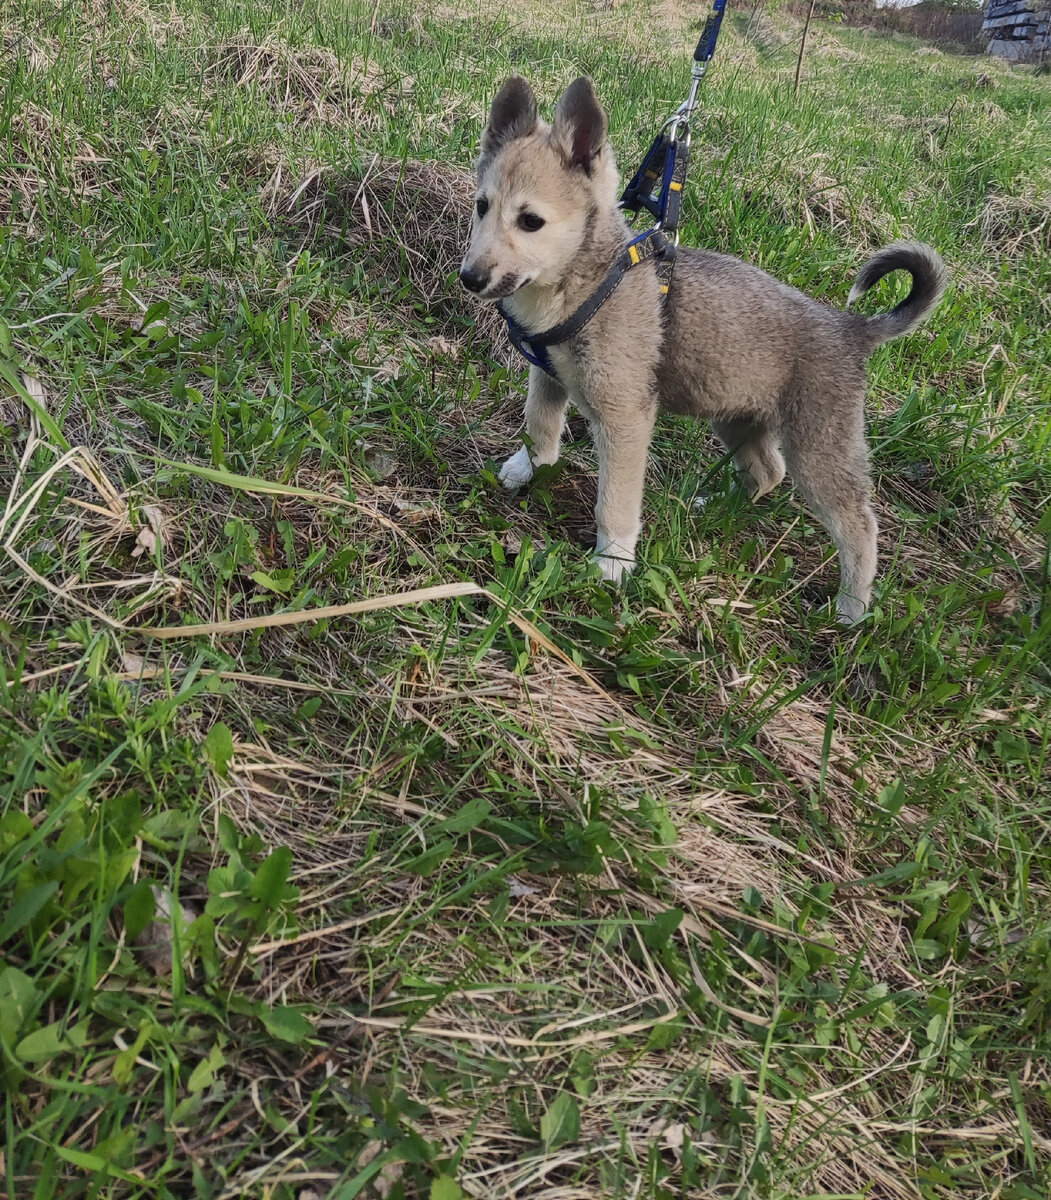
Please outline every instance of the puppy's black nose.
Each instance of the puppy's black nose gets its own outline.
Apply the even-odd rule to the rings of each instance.
[[[464,287],[472,293],[478,293],[484,289],[489,280],[489,273],[484,271],[463,266],[460,271],[459,276]]]

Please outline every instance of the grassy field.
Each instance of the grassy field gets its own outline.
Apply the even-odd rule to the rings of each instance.
[[[696,127],[684,240],[740,255],[839,306],[867,253],[897,236],[932,241],[951,265],[955,285],[930,326],[874,356],[870,410],[881,540],[880,589],[871,619],[846,633],[829,616],[836,571],[826,537],[787,485],[757,507],[740,501],[703,426],[663,420],[653,448],[640,567],[622,594],[600,585],[586,555],[596,467],[583,426],[574,421],[564,463],[516,499],[497,488],[495,465],[516,448],[525,373],[491,318],[466,304],[454,279],[472,202],[470,168],[493,85],[516,70],[546,99],[583,70],[608,106],[618,161],[627,170],[685,91],[699,9],[674,3],[413,6],[401,0],[6,0],[0,7],[0,433],[0,812],[0,1178],[10,1197],[557,1199],[709,1197],[1047,1200],[1051,1174],[1051,77],[859,30],[812,29],[798,97],[791,93],[799,22],[729,15]],[[889,281],[865,305],[885,309],[901,285]]]

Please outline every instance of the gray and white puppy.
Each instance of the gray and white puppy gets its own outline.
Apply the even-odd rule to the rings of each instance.
[[[680,248],[665,310],[654,270],[648,263],[629,271],[596,316],[574,337],[549,349],[557,380],[535,366],[530,371],[524,421],[529,442],[504,463],[499,479],[511,491],[529,481],[537,465],[555,463],[570,400],[589,422],[599,461],[596,559],[605,578],[617,581],[634,566],[648,449],[658,408],[707,419],[735,460],[743,485],[754,499],[776,486],[788,471],[839,550],[842,576],[836,611],[844,624],[858,621],[868,608],[876,568],[878,528],[872,507],[864,424],[865,362],[879,344],[912,330],[934,309],[947,284],[946,268],[933,248],[904,241],[883,249],[863,266],[848,303],[893,270],[904,269],[914,278],[910,296],[890,312],[870,318],[830,308],[744,262],[711,252]],[[618,207],[619,175],[606,139],[607,121],[588,78],[577,78],[559,98],[551,126],[539,119],[534,94],[523,78],[511,77],[495,98],[482,139],[472,233],[459,275],[465,287],[484,301],[504,300],[515,320],[532,334],[547,330],[568,317],[594,292],[632,236]]]

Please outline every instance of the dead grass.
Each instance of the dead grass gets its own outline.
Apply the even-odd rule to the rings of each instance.
[[[439,723],[446,736],[482,745],[490,728],[505,738],[497,764],[540,804],[572,813],[592,789],[616,785],[617,803],[604,814],[640,853],[666,851],[667,902],[638,887],[631,863],[607,859],[600,888],[582,892],[552,876],[516,875],[513,920],[533,925],[526,971],[469,984],[479,948],[499,963],[503,948],[499,932],[479,933],[472,900],[420,922],[434,900],[433,888],[415,876],[391,872],[379,858],[362,877],[361,849],[372,830],[393,824],[409,830],[428,818],[426,807],[407,799],[398,763],[378,763],[348,789],[356,801],[341,813],[337,780],[355,767],[344,755],[327,762],[287,759],[261,746],[239,745],[228,780],[216,781],[216,800],[247,831],[295,848],[304,894],[301,912],[311,932],[255,947],[264,995],[290,988],[311,997],[337,1021],[350,1003],[368,1046],[369,1071],[412,1080],[423,1062],[454,1060],[460,1082],[417,1128],[452,1152],[470,1126],[460,1181],[470,1194],[554,1198],[595,1193],[570,1187],[572,1173],[614,1155],[625,1137],[641,1158],[657,1138],[675,1178],[682,1142],[665,1114],[696,1065],[678,1045],[640,1053],[634,1040],[670,1020],[691,1022],[681,983],[636,938],[628,919],[633,912],[657,916],[669,901],[684,911],[681,933],[705,942],[741,917],[739,897],[749,887],[761,892],[767,904],[753,925],[793,937],[772,915],[793,912],[792,896],[809,878],[842,881],[855,873],[849,858],[827,848],[805,861],[769,827],[791,821],[790,811],[759,821],[748,796],[699,785],[687,752],[664,739],[625,755],[609,738],[624,722],[617,700],[584,687],[563,665],[540,658],[527,678],[513,677],[499,654],[486,655],[471,680],[419,679],[399,691],[406,710]],[[871,1099],[854,1102],[851,1082],[881,1075],[881,1087],[907,1096],[916,1054],[908,1039],[874,1023],[863,1048],[834,1072],[815,1066],[805,1099],[791,1103],[764,1096],[780,1160],[805,1163],[804,1176],[819,1190],[852,1195],[877,1180],[880,1197],[913,1200],[919,1195],[874,1127]],[[546,1153],[515,1134],[516,1116],[504,1092],[490,1092],[484,1116],[476,1118],[475,1084],[501,1059],[514,1075],[527,1070],[540,1086],[560,1078],[582,1050],[597,1056],[601,1075],[593,1103],[582,1102],[579,1144]],[[876,902],[844,903],[824,938],[890,987],[913,987],[896,915]],[[397,984],[387,1002],[359,1010],[371,986],[368,964],[396,945],[434,989],[425,1019],[411,1021],[398,1014]],[[822,729],[794,704],[764,728],[767,749],[788,772],[796,771],[798,747],[806,745],[804,774]],[[739,966],[733,1018],[760,1028],[769,1021],[776,985],[774,969],[744,955]],[[744,1039],[729,1031],[704,1059],[708,1083],[720,1090],[738,1078],[754,1104],[763,1092]],[[637,798],[658,794],[682,829],[674,847],[646,846],[631,818]],[[351,864],[356,868],[357,906],[369,919],[329,917],[346,909],[340,881]],[[582,918],[601,935],[568,945],[561,928]],[[516,1005],[515,994],[526,983],[539,991],[544,1004]],[[943,1118],[930,1122],[929,1137],[952,1139],[953,1125]],[[1018,1129],[1002,1124],[989,1133],[999,1145],[1018,1138]],[[628,1123],[613,1138],[608,1122],[612,1105]],[[461,921],[476,929],[469,952],[457,937]],[[711,991],[687,949],[691,983]],[[636,735],[660,736],[632,717]],[[465,981],[442,999],[438,993],[458,979]],[[372,702],[385,705],[389,694],[380,688]],[[573,777],[571,792],[551,785]]]
[[[933,716],[927,743],[843,704],[833,711],[822,679],[823,630],[801,651],[803,634],[764,612],[749,570],[685,578],[665,610],[617,611],[618,637],[632,619],[652,624],[657,651],[706,647],[689,689],[644,708],[612,683],[617,660],[580,643],[587,672],[518,624],[519,661],[504,641],[469,650],[498,608],[482,596],[454,611],[394,612],[378,636],[344,606],[325,632],[276,628],[287,599],[252,590],[250,565],[212,590],[209,557],[227,545],[232,491],[252,491],[217,469],[162,504],[147,471],[132,487],[72,406],[62,426],[74,450],[50,449],[40,422],[0,398],[24,437],[0,524],[11,587],[1,603],[26,632],[31,691],[86,665],[88,654],[60,632],[84,615],[105,626],[111,660],[90,662],[90,686],[113,685],[148,715],[210,653],[225,666],[173,719],[171,741],[197,747],[217,720],[233,727],[233,756],[223,771],[204,767],[204,827],[180,868],[180,895],[200,908],[209,868],[220,864],[218,821],[292,852],[296,924],[245,943],[252,967],[230,985],[271,1005],[307,1001],[322,1051],[232,1037],[221,1087],[201,1097],[200,1136],[178,1131],[186,1157],[233,1162],[225,1194],[322,1194],[339,1172],[315,1169],[304,1131],[322,1104],[318,1128],[358,1129],[366,1088],[395,1080],[424,1110],[411,1129],[457,1160],[459,1183],[476,1200],[589,1200],[609,1193],[614,1172],[668,1172],[664,1189],[681,1195],[685,1137],[712,1172],[747,1170],[760,1156],[758,1128],[728,1146],[702,1128],[701,1088],[770,1126],[766,1161],[805,1193],[920,1200],[909,1166],[977,1145],[994,1164],[1049,1146],[1037,1098],[1023,1129],[1005,1092],[960,1108],[933,1062],[919,1120],[927,1016],[884,1015],[873,1001],[900,991],[921,1004],[935,984],[917,970],[904,889],[846,886],[913,853],[908,831],[931,816],[922,806],[900,809],[901,831],[872,847],[874,796],[895,778],[924,780],[951,753],[978,778],[971,732]],[[520,418],[520,396],[497,383],[469,395],[459,384],[471,339],[502,344],[499,317],[463,305],[454,276],[470,226],[472,177],[438,162],[375,157],[347,176],[269,141],[229,171],[260,190],[267,212],[307,246],[354,252],[376,290],[338,308],[336,287],[304,301],[315,335],[359,340],[370,353],[368,384],[392,382],[407,356],[430,366],[443,417],[426,430],[435,461],[409,463],[413,444],[393,427],[367,436],[393,448],[380,472],[293,465],[236,510],[259,526],[261,567],[281,564],[281,535],[297,553],[355,546],[361,562],[331,585],[384,604],[400,589],[495,568],[440,554],[496,530],[511,560],[525,539],[565,538],[590,518],[595,482],[590,452],[546,489],[559,516],[491,494],[457,526],[461,479],[507,448]],[[378,120],[388,79],[358,62],[344,71],[331,52],[243,35],[202,52],[211,90],[238,88],[304,127]],[[502,819],[519,804],[554,844],[567,823],[607,822],[612,838],[591,876],[530,857],[510,875],[500,821],[463,837],[443,867],[427,876],[410,866],[462,801],[487,795]],[[800,228],[829,230],[844,242],[883,240],[886,221],[813,160],[793,177],[760,183],[756,201]],[[18,169],[38,190],[62,179],[53,164],[73,160],[89,186],[105,186],[104,161],[36,109],[22,116]],[[778,1022],[798,983],[842,985],[843,1005],[872,1008],[824,1043],[811,1025]],[[1047,243],[1037,201],[985,211],[981,233],[1021,254]],[[582,1120],[574,1144],[547,1149],[530,1129],[586,1064],[596,1086],[575,1092]],[[972,547],[975,522],[965,521],[948,547],[917,540],[901,556],[922,578],[950,579]],[[790,526],[780,541],[802,576],[822,568],[827,542]],[[208,622],[195,645],[145,638],[142,623]],[[124,296],[104,293],[92,313],[122,331],[136,322]],[[990,532],[1035,568],[1039,546],[1011,526]],[[573,637],[556,593],[536,605],[563,645]],[[659,952],[644,936],[647,924],[679,909],[682,921]],[[802,915],[816,888],[835,884],[835,899],[814,923]],[[918,480],[899,490],[922,511],[944,507]],[[836,962],[794,974],[790,961],[831,946]],[[787,1090],[770,1086],[786,1045],[795,1073]],[[894,508],[883,496],[884,551],[894,552]],[[588,619],[595,598],[584,587],[573,593],[574,618]],[[325,702],[310,722],[290,717],[306,696]],[[243,952],[221,928],[218,949],[227,967]],[[411,425],[415,396],[381,413]],[[205,112],[185,109],[180,133],[192,138]],[[1034,1093],[1048,1082],[1041,1063],[1021,1078]],[[333,374],[332,396],[353,405],[352,387]],[[400,1166],[390,1164],[373,1191],[388,1193]],[[675,29],[685,12],[678,0],[660,14]],[[66,1144],[93,1149],[90,1123]],[[938,967],[947,981],[965,970],[949,956]],[[873,996],[851,990],[858,971],[874,984]],[[254,283],[228,276],[223,288],[249,294]],[[382,1145],[375,1140],[356,1160],[362,1169]],[[758,577],[770,552],[751,549]],[[296,582],[330,586],[321,570]],[[157,452],[145,436],[139,468]],[[1009,705],[988,720],[1012,722]],[[716,620],[731,605],[737,624]]]
[[[819,230],[833,234],[847,244],[862,247],[885,244],[895,235],[888,215],[878,210],[855,180],[841,180],[828,175],[822,168],[820,156],[815,156],[805,166],[789,167],[785,176],[776,176],[766,191],[757,191],[749,185],[742,188],[745,197],[760,202],[775,218],[779,217],[784,223],[806,229],[811,241]]]
[[[1030,191],[1022,195],[993,194],[988,197],[976,222],[978,232],[984,246],[989,252],[1011,258],[1051,253],[1051,197]]]
[[[380,249],[383,263],[393,271],[404,267],[413,286],[428,303],[446,289],[450,278],[458,269],[469,232],[475,184],[469,173],[443,163],[385,159],[375,155],[360,174],[341,177],[318,169],[296,184],[271,189],[267,199],[272,208],[312,227],[322,216],[329,225],[342,229],[353,243]]]
[[[71,189],[80,197],[86,199],[97,195],[108,183],[111,173],[105,169],[110,161],[68,121],[60,124],[50,112],[29,102],[19,111],[12,113],[10,121],[10,156],[0,169],[0,220],[23,229],[31,237],[36,227],[38,199],[47,188]]]
[[[807,46],[807,55],[832,60],[836,62],[851,65],[857,64],[865,61],[865,56],[860,52],[846,45],[839,38],[819,36],[815,38],[812,30]]]
[[[756,48],[760,58],[773,58],[787,52],[795,40],[793,34],[799,31],[801,24],[797,21],[785,19],[783,13],[779,15],[776,23],[758,9],[748,24],[745,36]]]
[[[179,601],[188,589],[174,572],[157,569],[151,560],[158,547],[171,537],[171,528],[157,505],[131,506],[127,493],[117,490],[92,452],[85,447],[75,447],[58,457],[48,470],[31,481],[24,469],[42,443],[38,432],[31,432],[22,453],[23,468],[15,474],[0,526],[4,552],[24,573],[23,589],[33,583],[47,591],[64,611],[92,616],[114,629],[122,623],[115,610],[137,618],[166,603]],[[30,531],[39,531],[35,517],[39,507],[51,508],[55,489],[60,489],[66,502],[65,511],[50,526],[55,545],[64,560],[65,570],[42,576],[28,561],[38,547],[27,538]],[[128,563],[126,570],[115,570],[108,564],[116,542],[126,544]],[[98,570],[85,569],[89,563],[99,563]],[[14,593],[10,601],[17,604],[20,594]]]
[[[43,74],[49,70],[57,55],[58,48],[54,40],[31,34],[12,24],[4,22],[0,27],[0,65],[6,71],[13,71],[19,64],[35,74]]]
[[[193,20],[175,3],[163,1],[154,6],[147,0],[80,0],[72,10],[66,0],[37,0],[37,10],[41,27],[50,27],[63,18],[75,17],[74,30],[93,42],[109,33],[120,33],[123,51],[134,55],[137,49],[136,38],[127,36],[133,27],[142,31],[152,44],[160,46],[186,41]]]
[[[337,237],[366,254],[374,280],[408,280],[412,285],[411,304],[425,303],[448,318],[437,341],[429,340],[427,353],[459,361],[473,338],[506,347],[507,362],[512,358],[499,314],[491,307],[468,306],[456,277],[469,234],[474,193],[473,175],[446,163],[391,159],[375,155],[359,173],[341,174],[315,165],[297,174],[284,163],[277,164],[263,190],[263,202],[269,211],[290,221],[309,237]],[[398,319],[398,305],[384,309],[373,306],[366,312],[329,314],[335,328],[350,336],[365,336],[374,326],[379,313],[383,328],[402,330],[407,323]],[[397,353],[384,369],[396,369]],[[397,334],[404,353],[404,334]]]
[[[358,129],[376,126],[376,113],[365,103],[374,96],[388,104],[412,90],[412,79],[407,76],[394,77],[370,61],[357,57],[345,64],[328,48],[313,46],[292,47],[274,33],[257,42],[248,31],[206,50],[205,77],[214,84],[221,82],[263,97],[273,109],[289,116],[300,124],[353,125]]]
[[[537,651],[526,676],[514,674],[506,652],[492,648],[468,670],[454,657],[440,667],[378,673],[335,630],[325,647],[300,658],[295,680],[227,673],[241,691],[223,710],[217,697],[181,731],[199,742],[214,713],[264,724],[296,687],[352,702],[363,723],[360,736],[318,733],[327,758],[275,735],[237,739],[227,772],[210,776],[213,821],[225,813],[242,832],[294,850],[298,930],[251,946],[255,995],[273,1005],[298,997],[314,1003],[327,1048],[314,1060],[292,1064],[255,1058],[246,1070],[278,1077],[268,1094],[269,1109],[293,1120],[309,1101],[314,1072],[337,1070],[356,1078],[398,1078],[410,1095],[429,1100],[414,1129],[449,1154],[462,1152],[459,1180],[469,1195],[557,1199],[598,1194],[599,1164],[659,1154],[674,1183],[682,1168],[682,1123],[694,1110],[688,1091],[699,1067],[695,1046],[683,1036],[647,1048],[645,1040],[665,1026],[706,1028],[687,992],[697,988],[726,1022],[702,1062],[707,1086],[765,1114],[779,1161],[815,1191],[851,1195],[875,1187],[886,1200],[918,1200],[872,1092],[906,1112],[920,1048],[874,1014],[853,1048],[840,1044],[810,1070],[804,1094],[792,1101],[770,1093],[756,1065],[755,1038],[775,1017],[779,974],[775,966],[744,949],[750,930],[805,947],[809,936],[790,927],[801,897],[817,882],[844,883],[857,876],[852,830],[860,781],[875,789],[910,760],[908,745],[856,718],[827,732],[826,713],[804,697],[773,707],[755,735],[774,771],[763,787],[765,813],[756,810],[754,794],[703,778],[695,748],[720,722],[740,682],[724,672],[732,654],[714,656],[691,700],[690,736],[676,741],[562,662]],[[604,795],[603,816],[632,855],[606,858],[593,888],[548,871],[514,875],[510,918],[528,932],[528,951],[508,964],[503,934],[478,916],[492,896],[484,890],[436,906],[442,884],[405,870],[400,845],[434,838],[429,798],[413,785],[412,755],[369,739],[388,714],[451,747],[489,747],[486,765],[553,820],[585,817],[590,795]],[[149,516],[148,487],[132,507],[93,455],[58,458],[52,476],[14,489],[4,533],[12,548],[63,471],[76,477],[55,523],[64,542],[80,549],[81,576],[53,593],[59,605],[84,612],[83,596],[105,595],[122,582],[132,593],[147,581],[114,570],[113,544],[171,537],[180,514]],[[818,939],[889,990],[917,988],[900,911],[882,899],[843,893]],[[491,1085],[494,1066],[533,1081],[537,1118],[583,1053],[595,1059],[596,1089],[580,1101],[580,1134],[574,1145],[548,1150],[521,1134],[520,1090]],[[930,1113],[917,1137],[929,1146],[980,1139],[1001,1154],[1022,1144],[1023,1131],[991,1100],[989,1109],[958,1118],[947,1104]],[[843,835],[801,852],[799,799],[825,773],[825,819]],[[673,942],[687,973],[679,976],[638,934],[640,918],[655,918],[672,905],[684,913]],[[711,987],[689,944],[710,946],[729,943],[730,986]],[[411,664],[422,629],[398,624],[384,641],[385,658]],[[654,797],[674,815],[678,834],[665,842],[638,820]],[[246,1101],[227,1137],[234,1147],[266,1126]],[[372,963],[390,961],[395,952],[414,972],[413,988],[376,976]],[[269,1185],[286,1176],[278,1159],[252,1166],[238,1186]],[[438,1062],[452,1068],[453,1081],[435,1102],[422,1073]],[[463,786],[460,770],[437,762],[430,783]],[[762,907],[748,916],[739,900],[751,888],[762,896]],[[752,623],[755,654],[778,631]],[[195,904],[194,872],[184,870],[182,899]],[[644,876],[648,856],[660,856],[659,885]],[[366,853],[374,834],[396,851]],[[405,1016],[408,1002],[427,1005],[422,1018]],[[715,1160],[727,1149],[712,1141],[701,1148]],[[480,871],[492,862],[466,854],[466,864]],[[229,963],[239,949],[220,945]],[[480,621],[464,613],[465,632]],[[132,674],[147,680],[141,659]]]

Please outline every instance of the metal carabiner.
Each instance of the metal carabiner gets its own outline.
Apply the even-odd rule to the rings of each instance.
[[[688,146],[690,135],[690,123],[688,114],[677,112],[666,120],[662,128],[662,132],[671,128],[671,133],[667,138],[669,145],[675,146],[678,142],[681,131],[685,131]]]

